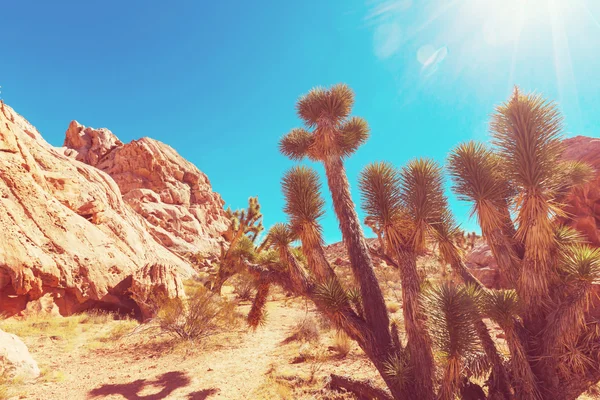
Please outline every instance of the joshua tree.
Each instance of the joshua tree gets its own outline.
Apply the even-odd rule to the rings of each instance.
[[[336,214],[348,252],[353,271],[360,285],[362,300],[365,306],[365,318],[375,329],[373,334],[383,342],[390,342],[391,338],[388,332],[389,318],[385,310],[385,303],[373,270],[373,264],[365,241],[363,231],[350,192],[350,188],[344,166],[344,159],[350,156],[368,139],[369,129],[365,119],[350,116],[354,101],[354,93],[347,85],[339,84],[328,89],[317,88],[302,96],[297,103],[297,113],[309,130],[301,128],[294,129],[280,140],[280,152],[294,160],[300,160],[305,157],[323,163]]]
[[[213,292],[220,294],[223,284],[234,275],[244,269],[245,262],[253,260],[255,248],[255,243],[258,236],[263,229],[262,220],[262,215],[260,211],[260,205],[257,197],[250,197],[248,201],[248,208],[245,210],[239,210],[233,211],[227,208],[226,213],[230,220],[229,228],[221,234],[226,243],[221,243],[221,253],[219,259],[217,275],[212,287]]]
[[[597,252],[579,242],[579,235],[560,225],[558,217],[564,216],[562,202],[569,189],[590,179],[590,168],[580,163],[566,163],[561,161],[563,146],[561,138],[562,119],[556,107],[537,95],[526,95],[516,88],[509,101],[498,108],[492,118],[491,128],[494,148],[488,149],[483,145],[471,142],[459,146],[450,154],[449,167],[459,198],[473,202],[473,213],[477,216],[482,232],[510,286],[515,291],[494,292],[486,296],[486,313],[505,330],[507,342],[511,351],[511,370],[517,398],[574,399],[593,382],[599,379],[596,321],[589,313],[591,303],[587,301],[599,276]]]
[[[317,309],[359,344],[384,379],[390,393],[350,379],[335,377],[331,380],[368,398],[395,399],[453,399],[476,387],[467,379],[474,374],[487,379],[488,399],[574,399],[600,379],[600,323],[592,313],[600,276],[600,250],[589,247],[578,233],[561,225],[563,201],[571,188],[590,179],[591,170],[581,163],[562,163],[561,120],[556,108],[539,97],[516,91],[507,103],[499,107],[492,121],[493,149],[476,143],[462,144],[451,153],[448,166],[460,199],[471,201],[484,235],[510,287],[502,290],[487,289],[465,268],[462,249],[454,241],[458,231],[443,192],[442,169],[431,160],[418,159],[399,170],[384,162],[366,166],[359,179],[367,220],[381,242],[379,250],[366,248],[343,170],[342,159],[366,140],[366,125],[362,120],[348,119],[353,96],[347,87],[338,85],[329,90],[317,89],[299,100],[299,114],[314,131],[294,130],[281,141],[281,150],[296,160],[305,156],[325,163],[329,186],[360,293],[344,288],[323,255],[322,233],[318,220],[324,213],[317,173],[305,167],[294,168],[282,179],[290,225],[278,224],[271,229],[255,263],[245,263],[261,284],[248,321],[255,327],[264,317],[264,306],[269,285],[278,284],[313,301]],[[371,266],[370,252],[400,271],[406,342],[400,337],[395,323],[390,324],[382,293]],[[437,244],[441,258],[451,266],[461,281],[438,284],[419,277],[417,262],[427,246]],[[505,364],[482,318],[491,318],[504,331],[510,355]],[[290,245],[296,238],[300,239],[307,266],[298,261]],[[433,353],[441,355],[436,365]]]

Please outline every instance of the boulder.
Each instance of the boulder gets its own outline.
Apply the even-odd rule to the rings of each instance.
[[[15,335],[0,330],[0,376],[4,376],[10,379],[18,378],[27,381],[34,380],[40,376],[40,370],[37,363],[32,357],[26,345]]]
[[[487,243],[481,239],[477,239],[471,251],[466,255],[465,265],[480,282],[487,287],[497,289],[502,288],[505,283],[502,278],[497,264]]]
[[[223,208],[224,203],[219,194],[214,192],[207,177],[192,164],[179,155],[174,149],[163,143],[146,137],[124,144],[109,130],[85,127],[73,120],[67,130],[64,144],[66,154],[101,170],[110,175],[118,185],[125,201],[148,222],[148,227],[153,236],[163,245],[178,254],[195,253],[199,252],[205,255],[218,254],[222,240],[220,233],[226,230],[229,222]]]
[[[48,293],[52,295],[60,311],[64,315],[95,307],[131,312],[135,306],[127,295],[134,273],[148,264],[159,262],[170,265],[183,277],[192,276],[195,272],[189,264],[164,246],[152,232],[153,227],[124,201],[120,189],[111,176],[99,169],[66,155],[65,149],[56,148],[48,144],[34,127],[7,105],[0,103],[0,244],[0,313],[14,314],[23,310],[29,301],[37,300]],[[84,137],[77,149],[78,155],[89,149],[82,160],[92,162],[114,152],[121,143],[104,132],[102,140],[87,142]]]

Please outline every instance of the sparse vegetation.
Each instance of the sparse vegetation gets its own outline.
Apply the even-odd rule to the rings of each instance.
[[[176,298],[163,301],[154,322],[161,331],[177,339],[193,341],[198,341],[214,334],[225,327],[231,327],[236,321],[235,304],[219,298],[207,289],[200,286],[185,299]]]

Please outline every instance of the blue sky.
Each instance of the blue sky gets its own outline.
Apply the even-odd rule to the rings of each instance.
[[[123,142],[148,136],[171,145],[208,175],[214,188],[233,209],[245,206],[248,196],[260,196],[266,227],[285,218],[279,180],[292,163],[277,152],[278,138],[300,124],[294,109],[296,99],[313,87],[345,82],[356,91],[355,114],[367,119],[372,129],[371,140],[345,163],[356,201],[360,203],[356,182],[359,171],[370,161],[387,160],[400,167],[413,157],[424,156],[443,162],[449,150],[461,141],[487,138],[487,125],[492,108],[507,98],[514,83],[529,91],[537,91],[558,102],[566,118],[566,135],[583,134],[600,138],[600,2],[594,0],[343,0],[290,2],[278,1],[172,1],[101,1],[5,1],[1,10],[2,42],[0,69],[1,97],[37,127],[51,144],[61,146],[68,123],[74,118],[84,125],[110,128]],[[328,243],[341,239],[327,195],[328,210],[323,222]],[[475,222],[467,220],[468,208],[451,197],[452,207],[466,229],[475,229]]]

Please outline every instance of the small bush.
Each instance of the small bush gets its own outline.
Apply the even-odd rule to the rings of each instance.
[[[349,337],[346,333],[342,331],[338,331],[335,336],[334,343],[332,347],[334,351],[338,354],[340,358],[346,358],[349,353],[351,349],[352,343],[351,339]]]
[[[290,335],[282,342],[285,344],[297,341],[304,342],[311,342],[319,340],[320,334],[318,329],[316,320],[313,318],[306,318],[300,322],[290,329]]]
[[[222,326],[229,326],[236,321],[235,304],[233,303],[224,301],[204,287],[199,287],[184,300],[178,298],[165,300],[159,310],[155,320],[162,331],[178,339],[197,341],[217,333]]]

